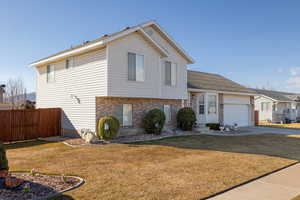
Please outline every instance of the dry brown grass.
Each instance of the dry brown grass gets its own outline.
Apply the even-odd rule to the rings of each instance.
[[[278,124],[272,123],[262,122],[258,125],[267,126],[273,127],[284,128],[299,129],[300,129],[300,123],[284,124]]]
[[[68,193],[59,199],[99,199],[103,200],[112,199],[139,199],[156,200],[161,199],[188,200],[199,199],[272,171],[292,163],[300,159],[300,138],[280,135],[254,135],[252,136],[231,137],[213,136],[189,136],[165,139],[153,142],[130,144],[112,144],[101,146],[72,148],[61,143],[49,143],[37,142],[21,143],[8,146],[8,154],[11,170],[29,170],[36,167],[40,172],[49,173],[75,175],[82,177],[86,180],[86,184],[79,188]]]
[[[300,200],[300,195],[296,197],[290,200]]]

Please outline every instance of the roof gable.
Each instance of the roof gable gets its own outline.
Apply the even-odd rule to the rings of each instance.
[[[157,23],[153,21],[150,21],[136,26],[130,27],[128,27],[123,30],[109,35],[105,35],[95,40],[86,42],[85,43],[71,48],[57,53],[48,57],[41,59],[30,64],[30,66],[38,66],[61,59],[71,56],[86,52],[106,45],[107,43],[112,41],[121,37],[123,37],[134,32],[138,32],[143,35],[144,38],[154,46],[163,56],[167,56],[168,54],[166,50],[164,49],[145,32],[143,28],[147,27],[148,26],[152,26],[156,27],[159,32],[165,36],[168,40],[176,49],[190,64],[194,63],[194,60],[175,42]]]

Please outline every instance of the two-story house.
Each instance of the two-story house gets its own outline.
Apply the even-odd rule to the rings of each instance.
[[[167,124],[172,127],[176,122],[176,112],[184,103],[187,98],[187,65],[195,62],[154,20],[132,27],[128,27],[119,32],[103,36],[97,39],[55,54],[30,64],[37,69],[37,87],[36,108],[45,108],[60,107],[64,111],[62,128],[65,135],[73,134],[83,129],[89,129],[95,132],[98,119],[102,116],[113,115],[117,117],[122,125],[121,134],[132,134],[140,130],[143,115],[152,108],[159,108],[165,111]]]

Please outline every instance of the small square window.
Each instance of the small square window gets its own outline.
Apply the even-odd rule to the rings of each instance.
[[[52,64],[48,65],[47,66],[47,81],[48,83],[56,81],[55,80],[55,66]]]
[[[65,68],[68,69],[69,69],[70,65],[70,60],[68,58],[65,63]]]

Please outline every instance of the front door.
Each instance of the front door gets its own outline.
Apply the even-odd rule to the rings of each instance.
[[[197,117],[199,125],[200,124],[205,124],[206,122],[206,117],[205,112],[206,114],[205,110],[206,112],[205,99],[205,93],[201,93],[203,94],[199,94],[198,97],[198,117]]]

